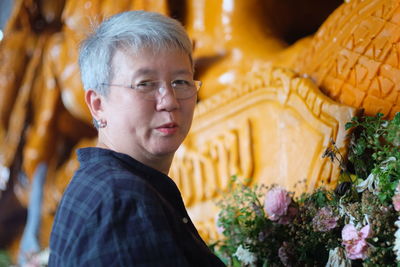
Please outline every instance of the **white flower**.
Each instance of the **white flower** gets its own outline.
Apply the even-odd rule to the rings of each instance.
[[[381,167],[380,165],[381,170],[386,171],[388,168],[388,164],[392,162],[396,162],[396,158],[392,156],[381,162]]]
[[[398,229],[395,233],[395,237],[394,246],[393,250],[394,250],[396,256],[397,262],[400,262],[400,216],[395,223]]]
[[[366,178],[368,179],[363,180],[356,185],[357,192],[361,193],[362,192],[367,189],[371,192],[375,194],[376,194],[379,188],[379,177],[374,174],[374,169],[371,174]],[[381,171],[386,172],[388,169],[388,165],[392,162],[396,162],[396,158],[394,157],[390,157],[385,160],[381,162],[379,167]]]
[[[371,192],[373,192],[376,190],[374,189],[378,187],[378,181],[373,173],[371,173],[367,178],[360,183],[356,185],[357,192],[361,193],[362,192],[367,189]]]
[[[234,255],[235,256],[239,259],[238,260],[242,262],[243,264],[251,266],[255,266],[257,259],[255,255],[247,249],[240,245],[237,249]]]
[[[329,252],[329,256],[328,260],[326,264],[326,267],[351,267],[351,260],[347,259],[344,252],[343,248],[338,247],[334,249],[331,249]]]

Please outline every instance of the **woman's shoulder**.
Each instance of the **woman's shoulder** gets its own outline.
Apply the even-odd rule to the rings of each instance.
[[[74,213],[85,214],[82,219],[86,220],[90,218],[91,221],[99,216],[102,217],[109,213],[117,214],[119,209],[127,205],[133,205],[137,208],[148,206],[158,206],[160,202],[158,192],[141,177],[123,168],[118,168],[112,165],[109,171],[94,175],[85,175],[84,170],[78,170],[64,193],[61,203],[64,213],[70,211],[74,211]]]
[[[90,193],[84,193],[84,195],[90,195],[94,194],[98,196],[105,197],[109,194],[111,198],[119,197],[122,193],[124,196],[129,195],[134,198],[137,194],[150,195],[154,195],[154,189],[146,177],[146,174],[139,170],[130,167],[117,160],[110,158],[110,160],[94,162],[90,164],[81,165],[79,169],[75,173],[68,187],[69,190],[75,192],[81,192],[90,191]]]

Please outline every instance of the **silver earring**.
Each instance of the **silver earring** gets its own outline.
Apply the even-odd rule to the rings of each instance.
[[[107,126],[107,122],[104,120],[100,120],[99,127],[100,128],[105,128]]]

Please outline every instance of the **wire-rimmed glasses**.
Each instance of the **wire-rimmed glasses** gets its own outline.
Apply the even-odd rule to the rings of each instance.
[[[145,99],[150,100],[156,100],[158,96],[163,94],[166,89],[166,82],[160,81],[145,81],[134,84],[129,86],[125,85],[113,84],[107,84],[103,83],[102,85],[107,86],[114,86],[128,88],[133,89],[139,93],[141,93]],[[178,79],[170,82],[170,85],[173,90],[173,93],[176,99],[187,99],[192,97],[196,95],[201,86],[201,81],[193,80],[188,80]]]

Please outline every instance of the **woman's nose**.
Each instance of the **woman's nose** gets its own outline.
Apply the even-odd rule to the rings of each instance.
[[[157,104],[156,103],[157,109],[158,110],[165,110],[170,111],[179,108],[179,103],[175,95],[175,93],[174,89],[170,86],[163,86],[158,89],[158,93],[156,98]]]

